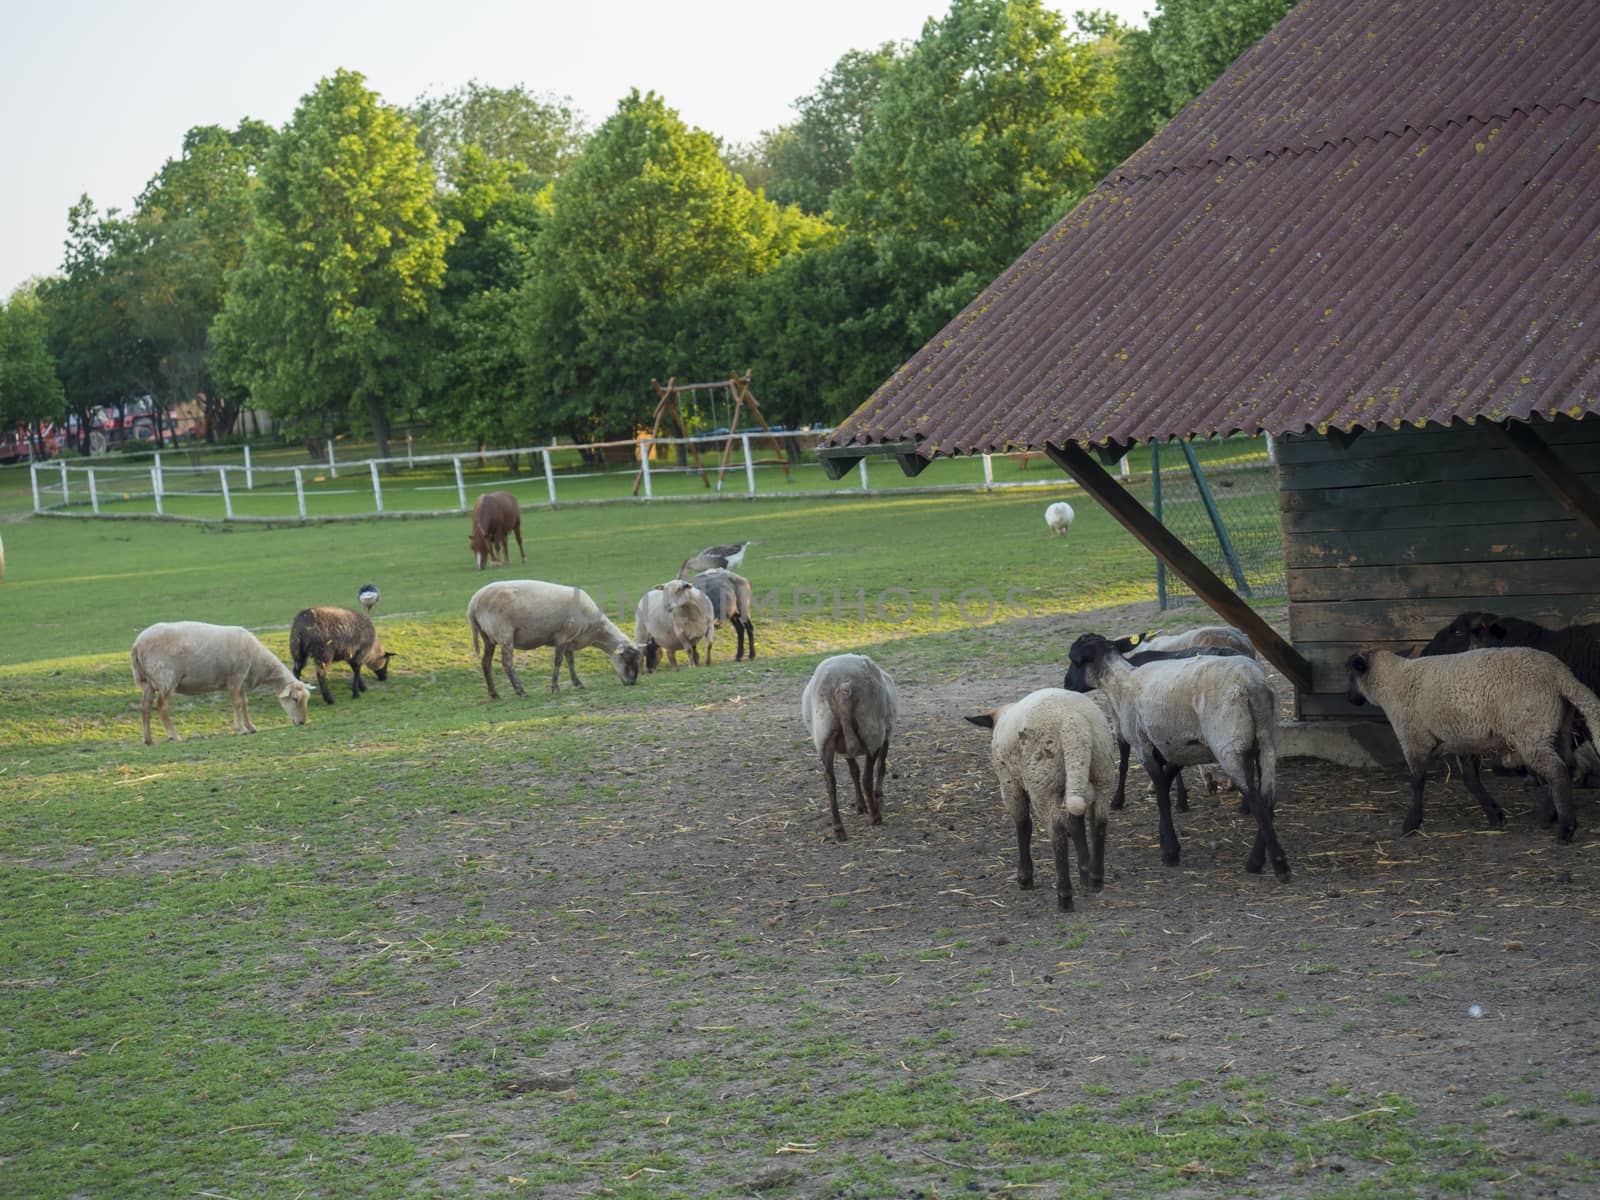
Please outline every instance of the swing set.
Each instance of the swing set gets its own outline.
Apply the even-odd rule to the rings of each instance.
[[[787,480],[791,478],[789,461],[778,441],[765,421],[750,386],[749,371],[726,380],[700,383],[676,384],[674,376],[663,385],[653,378],[651,382],[658,396],[650,437],[652,443],[659,437],[663,422],[669,414],[685,443],[705,486],[710,489],[711,483],[699,453],[698,443],[690,439],[679,408],[678,397],[688,393],[724,391],[727,395],[731,411],[726,440],[722,450],[715,489],[721,491],[742,415],[747,410],[765,433],[776,457],[769,460],[756,460],[751,465],[781,465]],[[650,452],[650,446],[640,446],[641,467],[634,480],[632,494],[637,495],[644,475],[642,456]]]

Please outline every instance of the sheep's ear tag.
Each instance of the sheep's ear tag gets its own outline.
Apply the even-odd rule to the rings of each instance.
[[[1136,634],[1127,639],[1129,640],[1130,647],[1138,646],[1144,639],[1142,635]]]

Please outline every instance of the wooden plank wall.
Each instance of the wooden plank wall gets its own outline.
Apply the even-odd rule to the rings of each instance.
[[[1554,625],[1600,621],[1600,540],[1591,536],[1543,490],[1507,449],[1479,426],[1366,432],[1344,451],[1315,434],[1281,439],[1278,446],[1280,511],[1284,540],[1290,640],[1313,666],[1314,690],[1297,698],[1302,718],[1372,715],[1345,703],[1343,662],[1362,648],[1408,649],[1424,643],[1460,612],[1477,608]],[[1594,488],[1600,489],[1600,417],[1535,423],[1547,443]]]

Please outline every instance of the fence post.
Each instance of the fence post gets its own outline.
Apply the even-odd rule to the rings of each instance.
[[[162,471],[161,453],[157,450],[153,455],[153,477],[157,483],[155,485],[158,495],[164,492],[164,477]]]
[[[1265,435],[1265,442],[1268,460],[1274,467],[1277,463],[1275,439],[1271,432]]]
[[[219,481],[225,509],[225,515],[228,519],[232,519],[234,515],[231,502],[231,497],[227,480],[227,466],[219,466]]]
[[[249,443],[244,443],[244,466],[247,490],[253,490],[253,473],[251,457],[251,449]]]
[[[650,456],[649,451],[648,438],[640,437],[639,446],[643,485],[643,499],[648,500],[653,498],[652,485],[649,462]]]
[[[868,477],[867,460],[864,456],[859,463],[859,472],[862,490],[865,491],[869,489]]]
[[[545,447],[540,450],[551,505],[555,505],[557,501],[555,480],[554,480],[552,463],[549,448]]]
[[[330,435],[326,440],[327,462],[330,477],[337,480],[337,470],[334,452],[334,439]]]
[[[151,481],[157,515],[164,515],[163,499],[161,485],[159,464],[151,466]]]
[[[983,463],[983,470],[985,490],[993,490],[994,484],[994,480],[992,462],[992,456],[986,453],[982,455]]]
[[[302,520],[306,518],[307,514],[303,484],[302,469],[298,466],[293,469],[299,515]]]
[[[756,493],[756,486],[749,434],[741,434],[744,464],[747,480],[748,493],[753,497]]]
[[[1242,565],[1190,442],[1185,440],[1179,443],[1196,484],[1199,495],[1227,564],[1240,592],[1247,597],[1251,594]]]
[[[376,460],[369,460],[369,464],[376,508],[377,513],[382,514],[384,510],[378,467]]]
[[[37,463],[30,461],[30,474],[33,498],[33,511],[37,513],[43,511],[41,507]]]
[[[61,459],[58,464],[60,469],[62,484],[62,500],[64,508],[67,505],[69,498],[68,472],[66,460]]]
[[[412,433],[408,431],[406,437],[408,469],[414,469],[413,442],[413,437]]]
[[[459,510],[465,512],[467,508],[465,488],[460,457],[456,456],[453,460],[454,471],[458,494]]]
[[[92,511],[98,515],[100,511],[98,499],[95,471],[94,467],[90,465],[87,469],[88,482]]]
[[[1163,513],[1159,441],[1152,439],[1150,443],[1150,464],[1153,505],[1153,513],[1158,523],[1162,523]],[[1166,571],[1165,564],[1158,556],[1157,561],[1157,580],[1158,608],[1163,611],[1167,610],[1168,602],[1166,587]]]
[[[1129,457],[1125,454],[1119,461],[1120,477],[1125,480],[1130,477],[1130,472]]]

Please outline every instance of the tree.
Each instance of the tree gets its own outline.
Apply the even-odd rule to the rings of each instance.
[[[291,420],[314,424],[331,415],[365,411],[381,458],[387,456],[392,406],[417,394],[422,321],[445,273],[445,253],[456,228],[441,220],[434,198],[434,176],[405,117],[368,90],[361,74],[341,69],[305,96],[289,124],[268,149],[254,196],[255,224],[214,332],[225,370],[268,409]]]
[[[1162,0],[1150,22],[1150,56],[1159,72],[1168,107],[1166,116],[1174,115],[1222,75],[1224,71],[1292,9],[1297,0]]]
[[[1098,52],[1092,40],[1068,34],[1060,17],[1036,0],[955,0],[945,18],[928,22],[919,40],[885,79],[875,115],[852,160],[853,180],[834,194],[833,206],[848,226],[872,239],[887,274],[900,281],[902,307],[911,347],[924,341],[1089,189],[1095,178],[1084,135],[1110,84],[1109,56]]]
[[[406,112],[417,128],[417,144],[433,165],[438,179],[449,179],[458,172],[463,152],[474,145],[489,159],[506,165],[510,185],[519,193],[534,194],[546,186],[576,158],[587,134],[582,116],[572,108],[570,98],[528,92],[522,85],[500,89],[474,81],[438,97],[422,96]]]
[[[603,432],[628,433],[646,410],[650,379],[673,368],[668,353],[677,328],[673,305],[707,286],[728,285],[770,269],[780,258],[826,237],[826,225],[795,210],[784,210],[747,190],[727,169],[710,134],[688,128],[657,95],[633,92],[591,138],[580,158],[554,185],[552,214],[537,239],[532,276],[524,293],[524,346],[539,420],[584,440]]]
[[[7,303],[0,307],[0,428],[9,431],[24,425],[31,431],[37,455],[43,457],[43,423],[61,420],[65,415],[65,397],[47,342],[47,319],[45,310],[32,290],[25,285],[14,292]]]

